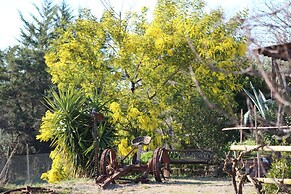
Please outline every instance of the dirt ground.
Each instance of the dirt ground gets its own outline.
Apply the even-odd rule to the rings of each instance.
[[[172,178],[167,182],[161,183],[157,183],[153,181],[149,183],[144,184],[122,183],[112,184],[106,189],[101,189],[98,185],[94,184],[93,180],[83,180],[71,182],[67,182],[66,184],[58,185],[50,185],[51,189],[53,189],[58,193],[91,194],[95,194],[99,193],[106,194],[166,194],[177,194],[175,193],[184,194],[229,194],[234,193],[230,178]],[[249,182],[244,185],[243,193],[251,194],[256,192],[254,188]]]

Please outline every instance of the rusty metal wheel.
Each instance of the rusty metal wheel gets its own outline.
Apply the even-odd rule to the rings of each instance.
[[[116,152],[112,149],[106,148],[102,153],[100,161],[100,172],[101,176],[109,176],[113,174],[117,167],[117,165]]]
[[[153,157],[153,174],[157,182],[162,182],[162,177],[163,179],[164,180],[168,180],[170,173],[170,162],[168,152],[165,148],[159,148],[155,149]]]

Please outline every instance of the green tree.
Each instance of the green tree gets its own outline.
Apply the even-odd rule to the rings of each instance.
[[[13,136],[17,136],[22,135],[24,139],[28,140],[32,140],[30,136],[32,136],[33,120],[31,116],[26,110],[29,105],[28,101],[29,99],[26,91],[25,84],[23,81],[24,74],[17,65],[15,53],[19,47],[15,46],[4,53],[4,59],[3,70],[1,76],[1,88],[0,93],[1,97],[0,104],[2,110],[3,110],[1,118],[0,117],[1,128],[5,133]],[[18,149],[18,152],[22,153],[23,149]]]
[[[3,69],[1,73],[0,106],[3,111],[3,115],[0,120],[2,129],[11,134],[14,133],[20,133],[27,138],[26,142],[30,144],[32,152],[47,151],[42,149],[43,146],[47,149],[47,147],[35,140],[35,136],[38,132],[41,122],[41,118],[44,114],[46,109],[43,104],[43,98],[46,94],[46,91],[52,86],[50,74],[47,73],[47,67],[45,63],[44,56],[52,39],[56,38],[56,28],[61,26],[56,24],[61,22],[58,18],[64,18],[61,20],[69,22],[71,18],[70,12],[64,4],[60,4],[63,6],[60,12],[57,12],[57,7],[53,5],[50,1],[44,1],[40,7],[34,6],[38,13],[35,15],[31,15],[31,20],[26,20],[20,12],[20,17],[24,25],[20,32],[19,45],[8,49],[4,52],[1,65]],[[65,23],[62,22],[62,27],[65,28]]]
[[[55,26],[54,33],[56,37],[53,38],[55,38],[59,37],[59,36],[62,32],[63,31],[72,23],[75,17],[73,13],[73,11],[69,4],[67,4],[65,0],[63,0],[60,5],[57,6],[56,14],[54,18],[55,24]]]

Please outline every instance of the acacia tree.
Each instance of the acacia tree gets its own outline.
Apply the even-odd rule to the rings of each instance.
[[[129,13],[124,16],[115,14],[114,10],[108,7],[100,21],[87,13],[80,18],[57,39],[45,57],[53,83],[57,84],[59,88],[66,88],[70,86],[83,89],[89,97],[93,93],[97,93],[103,102],[108,102],[108,106],[112,112],[111,118],[118,132],[119,139],[117,143],[120,154],[127,154],[130,148],[129,144],[134,137],[142,135],[150,135],[153,139],[151,146],[155,147],[160,145],[167,140],[168,144],[172,145],[171,140],[175,142],[186,135],[195,135],[195,133],[187,133],[191,130],[199,132],[198,126],[190,126],[196,122],[185,122],[193,119],[191,114],[180,114],[186,105],[188,110],[196,107],[191,105],[191,99],[199,96],[199,91],[192,80],[193,75],[189,73],[190,69],[195,74],[195,79],[199,81],[203,93],[228,113],[234,115],[232,109],[235,105],[234,100],[234,93],[242,88],[237,75],[232,75],[227,72],[238,70],[236,63],[244,54],[245,48],[244,39],[235,31],[240,27],[240,23],[232,20],[225,23],[221,9],[208,13],[204,12],[204,1],[158,1],[152,22],[147,21],[147,9],[142,9],[141,14]],[[225,70],[223,71],[213,71],[204,62],[212,64],[216,68]],[[195,48],[196,54],[189,45],[189,41]],[[178,133],[182,129],[186,133]],[[216,117],[218,122],[220,117]]]

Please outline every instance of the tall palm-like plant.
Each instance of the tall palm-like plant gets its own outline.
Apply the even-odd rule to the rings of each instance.
[[[253,92],[253,94],[247,90],[245,89],[243,89],[244,91],[251,100],[255,106],[259,114],[264,120],[269,120],[273,118],[270,118],[274,111],[273,112],[272,108],[274,104],[272,100],[270,99],[266,99],[264,95],[260,90],[258,91],[255,89],[252,83],[250,83],[251,88]],[[252,117],[251,112],[249,109],[244,115],[244,124],[246,125],[249,119],[250,120]]]
[[[66,160],[71,161],[75,169],[83,174],[92,175],[94,170],[93,165],[94,148],[93,127],[92,109],[97,110],[106,115],[106,109],[105,105],[99,102],[98,99],[94,99],[86,97],[82,90],[70,87],[69,89],[56,91],[50,90],[51,98],[45,98],[46,104],[52,114],[42,125],[41,134],[37,137],[42,140],[46,139],[41,136],[50,131],[51,137],[47,138],[52,141],[52,146],[67,157]],[[98,130],[98,145],[99,149],[96,151],[101,152],[106,147],[110,147],[115,137],[113,128],[109,122],[107,122],[105,117],[104,121],[97,120],[94,130]]]

